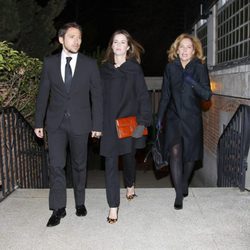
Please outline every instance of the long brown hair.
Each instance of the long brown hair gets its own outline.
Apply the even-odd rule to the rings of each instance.
[[[120,30],[115,31],[112,35],[109,41],[108,46],[106,50],[104,58],[102,61],[102,63],[103,63],[108,61],[114,63],[114,54],[112,48],[113,41],[115,36],[119,34],[123,34],[127,39],[129,48],[127,52],[126,59],[129,59],[134,58],[139,64],[141,61],[141,52],[142,54],[144,52],[144,48],[138,42],[134,40],[130,34],[125,30],[124,29],[120,29]]]
[[[205,56],[204,56],[201,42],[198,38],[192,35],[186,33],[182,33],[182,34],[178,36],[174,42],[172,44],[167,52],[168,56],[168,61],[171,62],[178,57],[178,56],[177,52],[181,41],[186,38],[191,40],[194,49],[194,53],[193,57],[196,57],[201,60],[202,63],[205,63]]]

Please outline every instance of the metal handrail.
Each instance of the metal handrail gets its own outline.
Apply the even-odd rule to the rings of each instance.
[[[241,191],[245,191],[245,179],[247,168],[247,159],[249,150],[250,140],[250,107],[246,105],[240,105],[239,107],[226,127],[223,132],[219,139],[217,151],[217,156],[218,178],[217,183],[218,187],[239,187]]]
[[[0,108],[0,186],[0,201],[10,194],[17,188],[43,188],[48,187],[48,173],[47,154],[45,148],[44,141],[38,139],[35,135],[32,127],[25,119],[17,109],[13,107]]]

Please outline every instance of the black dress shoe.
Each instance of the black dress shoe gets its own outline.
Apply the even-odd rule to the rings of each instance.
[[[66,216],[66,212],[65,208],[60,208],[62,209],[54,210],[52,215],[49,220],[47,224],[47,227],[52,227],[57,225],[61,223],[60,222],[61,218],[64,218]]]
[[[77,206],[76,209],[76,215],[79,216],[86,216],[87,215],[87,211],[85,205],[80,205],[82,206]]]
[[[183,193],[183,197],[187,197],[188,195],[188,191],[187,193]]]

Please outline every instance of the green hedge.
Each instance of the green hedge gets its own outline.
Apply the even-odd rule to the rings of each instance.
[[[31,124],[33,124],[36,98],[39,84],[39,78],[41,73],[42,63],[39,59],[27,56],[24,52],[20,52],[11,48],[11,43],[4,41],[0,43],[0,103],[1,107],[5,107],[12,106],[16,107]]]

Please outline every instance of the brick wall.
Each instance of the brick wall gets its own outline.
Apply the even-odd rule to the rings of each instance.
[[[241,104],[245,104],[250,106],[250,100],[248,99],[244,99],[214,95],[211,100],[211,106],[208,111],[203,112],[204,139],[204,146],[214,154],[216,154],[217,146],[219,138],[223,130],[224,126],[226,126],[233,115],[239,106]]]
[[[192,181],[191,185],[196,186],[217,186],[217,146],[219,138],[224,128],[228,123],[241,103],[250,106],[250,65],[240,65],[230,68],[226,68],[210,72],[211,86],[214,94],[211,99],[211,103],[204,103],[203,121],[204,133],[204,155],[202,167],[196,172]],[[247,171],[246,176],[246,186],[250,186],[250,171]],[[250,167],[250,161],[248,156],[248,164]]]

